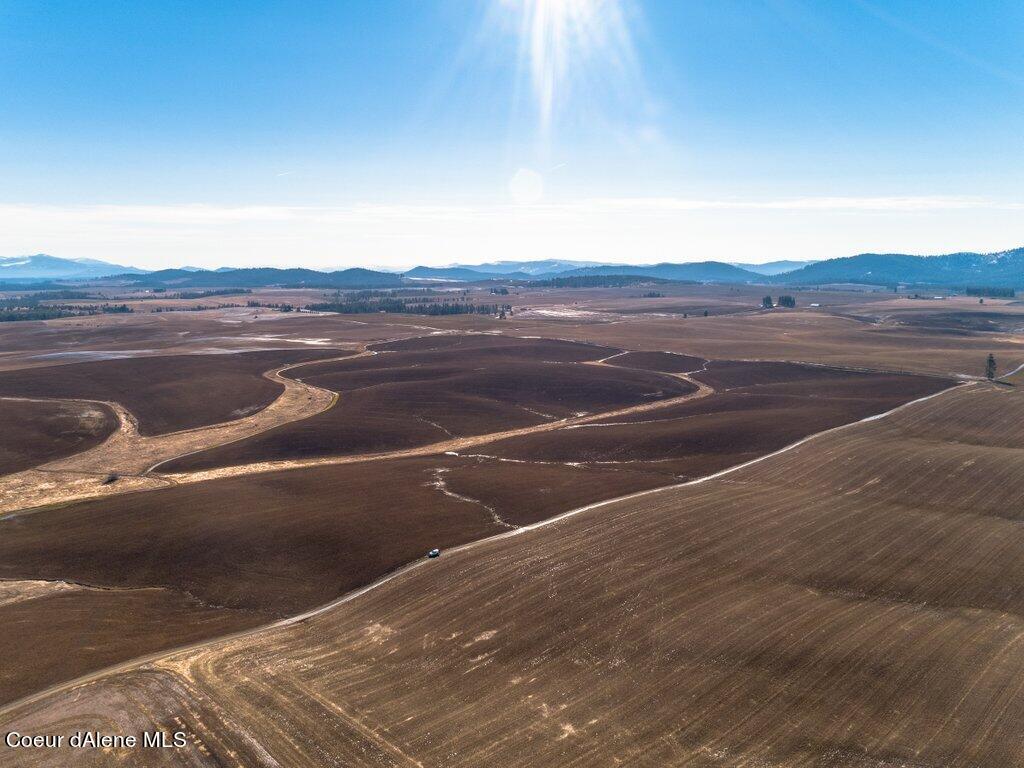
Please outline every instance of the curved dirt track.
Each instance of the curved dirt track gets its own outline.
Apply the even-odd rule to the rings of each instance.
[[[337,399],[336,393],[281,375],[286,371],[308,365],[310,360],[283,366],[263,373],[264,377],[283,386],[283,391],[272,403],[254,414],[232,421],[155,436],[141,436],[135,417],[119,403],[102,401],[77,401],[103,404],[114,411],[119,421],[119,428],[100,445],[92,449],[27,470],[0,478],[0,513],[131,491],[162,487],[172,482],[151,472],[155,466],[171,459],[248,437],[284,424],[309,417],[332,407]],[[364,352],[316,361],[346,360],[374,353]],[[100,481],[112,472],[119,475],[118,481],[104,486]]]

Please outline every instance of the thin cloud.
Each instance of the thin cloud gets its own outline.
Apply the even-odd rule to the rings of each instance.
[[[30,219],[35,221],[151,223],[278,221],[359,221],[407,218],[418,220],[487,217],[525,209],[534,213],[633,211],[643,212],[721,210],[862,211],[902,212],[956,210],[1024,210],[1024,202],[975,197],[913,196],[837,197],[830,196],[756,200],[725,200],[666,197],[594,198],[519,206],[503,204],[475,205],[360,204],[344,206],[291,206],[269,205],[235,206],[200,204],[163,205],[90,205],[68,206],[17,204],[0,204],[0,221],[15,225]]]
[[[622,263],[701,260],[764,261],[780,258],[827,258],[872,250],[934,253],[958,250],[998,250],[1024,241],[1024,202],[973,197],[902,196],[852,197],[823,196],[762,200],[694,199],[677,197],[597,198],[528,204],[456,205],[365,204],[344,206],[226,205],[52,205],[0,204],[0,254],[15,255],[40,252],[97,258],[155,268],[187,262],[205,266],[264,263],[321,268],[375,264],[404,268],[413,265],[532,258],[582,258]]]

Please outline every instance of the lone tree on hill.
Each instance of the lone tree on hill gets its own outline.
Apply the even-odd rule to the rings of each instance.
[[[993,354],[990,353],[987,358],[985,371],[987,379],[992,380],[995,378],[996,370],[996,361]]]

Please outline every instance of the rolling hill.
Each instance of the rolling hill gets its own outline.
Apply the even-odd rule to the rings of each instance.
[[[915,284],[954,287],[971,286],[1024,287],[1024,247],[988,254],[965,252],[931,256],[918,256],[903,254],[879,254],[869,253],[818,262],[779,276],[780,281],[788,284],[809,285],[829,283],[860,283],[880,285]]]

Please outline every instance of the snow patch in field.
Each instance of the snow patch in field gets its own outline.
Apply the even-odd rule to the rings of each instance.
[[[602,313],[590,311],[574,309],[567,307],[551,307],[553,308],[523,310],[519,314],[520,317],[526,316],[533,317],[572,318],[597,317],[603,317]]]
[[[281,342],[301,344],[315,346],[324,346],[332,343],[332,339],[328,338],[291,338],[285,337],[279,334],[274,335],[267,335],[259,336],[247,335],[242,337],[243,339],[270,342]]]
[[[92,360],[104,360],[125,359],[145,355],[156,351],[151,349],[143,349],[141,350],[122,350],[118,351],[108,350],[87,350],[52,352],[32,356],[32,359],[69,359]]]

